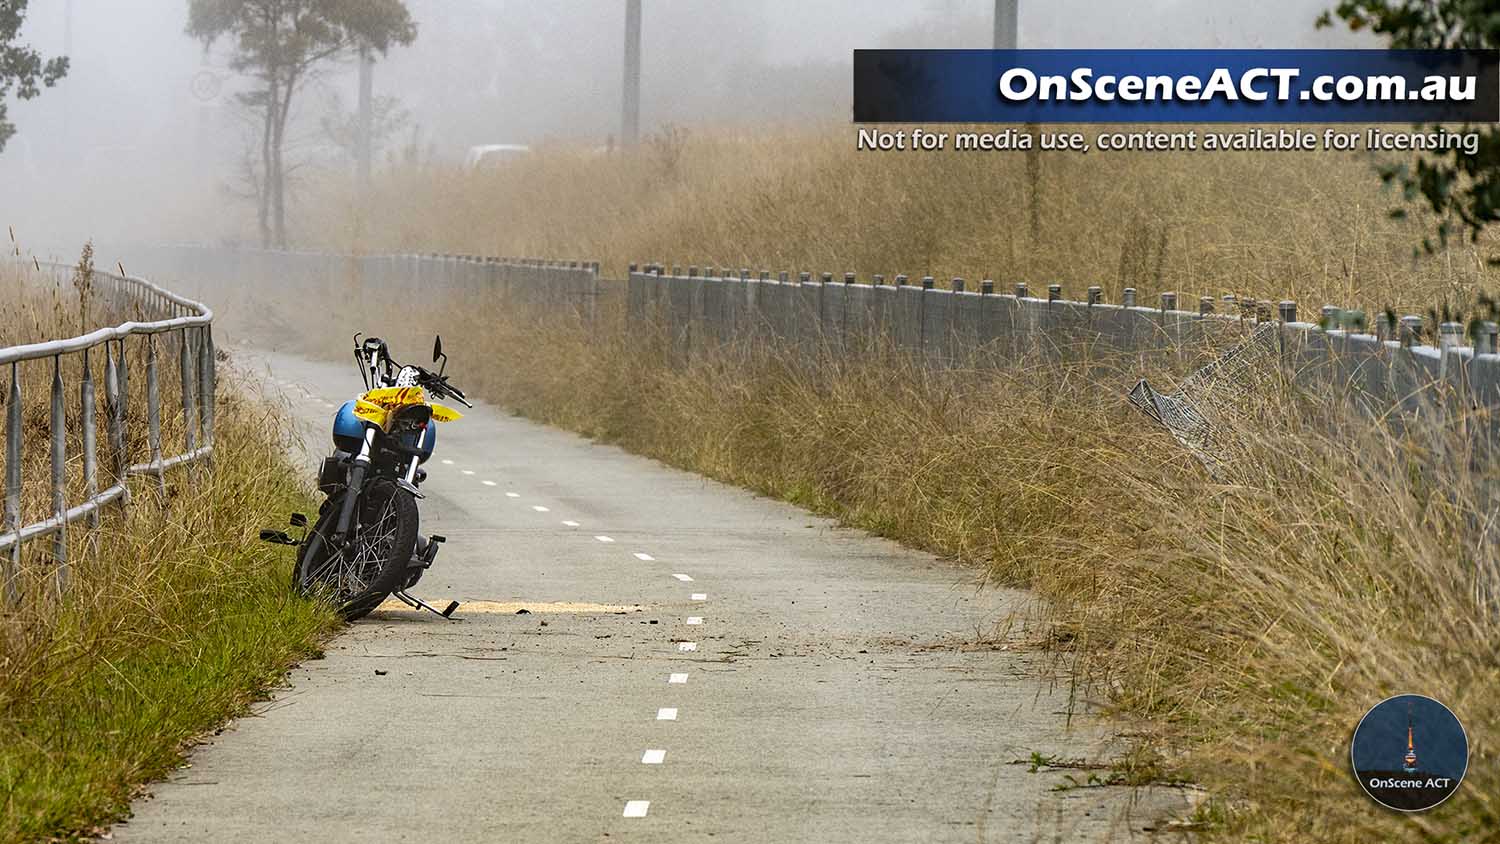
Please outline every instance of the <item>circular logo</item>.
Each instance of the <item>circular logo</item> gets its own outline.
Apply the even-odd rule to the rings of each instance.
[[[1467,770],[1469,749],[1466,733],[1455,715],[1441,702],[1422,695],[1406,694],[1385,699],[1368,711],[1355,729],[1351,746],[1352,767],[1361,786],[1372,799],[1386,807],[1405,812],[1418,812],[1431,809],[1445,800],[1457,789]]]
[[[209,102],[218,98],[222,87],[222,80],[218,74],[209,70],[200,70],[193,77],[191,81],[191,90],[194,97],[203,102]]]

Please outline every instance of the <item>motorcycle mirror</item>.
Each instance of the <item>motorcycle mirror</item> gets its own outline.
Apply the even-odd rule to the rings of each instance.
[[[435,364],[443,356],[441,335],[438,335],[435,340],[432,359]]]

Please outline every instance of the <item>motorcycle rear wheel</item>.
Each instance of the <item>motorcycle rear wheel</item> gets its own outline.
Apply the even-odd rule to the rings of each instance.
[[[311,533],[299,552],[293,574],[295,588],[304,594],[321,597],[337,605],[342,616],[349,622],[365,616],[403,584],[417,538],[419,515],[414,498],[389,480],[378,479],[366,485],[357,511],[358,527],[351,547],[334,559],[329,559],[334,546],[331,541],[342,505],[342,496],[329,499]]]

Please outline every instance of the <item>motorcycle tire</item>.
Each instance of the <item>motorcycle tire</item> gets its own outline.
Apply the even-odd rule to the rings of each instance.
[[[352,621],[367,615],[395,590],[402,587],[416,542],[420,516],[414,498],[388,479],[378,479],[366,484],[357,514],[358,525],[349,559],[329,565],[330,536],[335,531],[343,497],[330,498],[298,554],[293,573],[294,587],[303,594],[321,596],[335,603],[345,620]]]

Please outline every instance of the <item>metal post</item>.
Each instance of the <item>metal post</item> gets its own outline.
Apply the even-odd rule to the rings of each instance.
[[[198,378],[200,387],[198,395],[201,430],[201,442],[204,447],[212,447],[214,439],[214,420],[216,381],[216,365],[211,325],[205,325],[200,330]]]
[[[21,466],[22,436],[21,394],[19,383],[19,363],[12,363],[10,369],[11,380],[7,404],[5,486],[4,529],[7,533],[20,531]],[[8,551],[5,562],[4,581],[5,598],[9,606],[15,606],[19,600],[17,579],[20,561],[20,544],[18,540]]]
[[[128,439],[127,423],[129,419],[129,389],[130,377],[126,341],[122,337],[119,343],[119,356],[118,367],[120,406],[119,405],[121,441],[118,458],[120,462],[120,476],[123,481],[131,464],[126,446]],[[131,497],[128,486],[122,500],[128,505]]]
[[[1477,327],[1475,342],[1475,355],[1482,354],[1492,355],[1497,353],[1497,333],[1500,329],[1494,321],[1482,321]]]
[[[1421,344],[1421,338],[1423,322],[1422,317],[1415,315],[1407,315],[1400,318],[1400,341],[1403,348]]]
[[[125,455],[124,434],[124,424],[125,408],[123,344],[121,339],[122,354],[118,363],[111,343],[105,342],[106,356],[105,377],[107,428],[118,481],[124,487],[121,504],[129,504],[129,488],[125,482],[128,472],[129,462]]]
[[[1384,312],[1376,314],[1375,327],[1376,337],[1381,341],[1391,340],[1394,329],[1391,323],[1389,315]]]
[[[195,378],[193,373],[191,341],[192,331],[185,328],[179,332],[180,343],[179,348],[179,369],[184,425],[184,436],[185,454],[195,452],[197,445],[197,428],[198,417],[194,397]]]
[[[148,439],[151,465],[158,479],[158,487],[163,496],[166,492],[162,454],[159,382],[157,368],[157,359],[154,335],[146,335],[147,353],[147,387]]]
[[[1092,306],[1102,303],[1102,287],[1098,286],[1090,286],[1087,290],[1087,305]]]
[[[1297,307],[1295,302],[1291,300],[1281,300],[1278,304],[1279,320],[1284,323],[1297,322]]]
[[[634,147],[639,141],[641,70],[642,0],[626,0],[624,75],[623,83],[621,141],[625,147]]]
[[[1440,322],[1439,329],[1439,348],[1444,351],[1462,345],[1463,335],[1463,324],[1456,322]]]
[[[85,492],[91,504],[96,499],[98,491],[97,476],[96,413],[94,383],[92,377],[89,350],[85,349],[82,353],[83,373],[80,385],[80,411],[82,419],[82,439]],[[88,521],[90,528],[99,527],[99,515],[97,508],[90,511]]]
[[[54,536],[53,554],[56,565],[55,576],[59,595],[66,584],[67,549],[66,500],[66,427],[63,388],[60,369],[61,355],[53,356],[54,368],[50,400],[52,510],[60,524]]]

